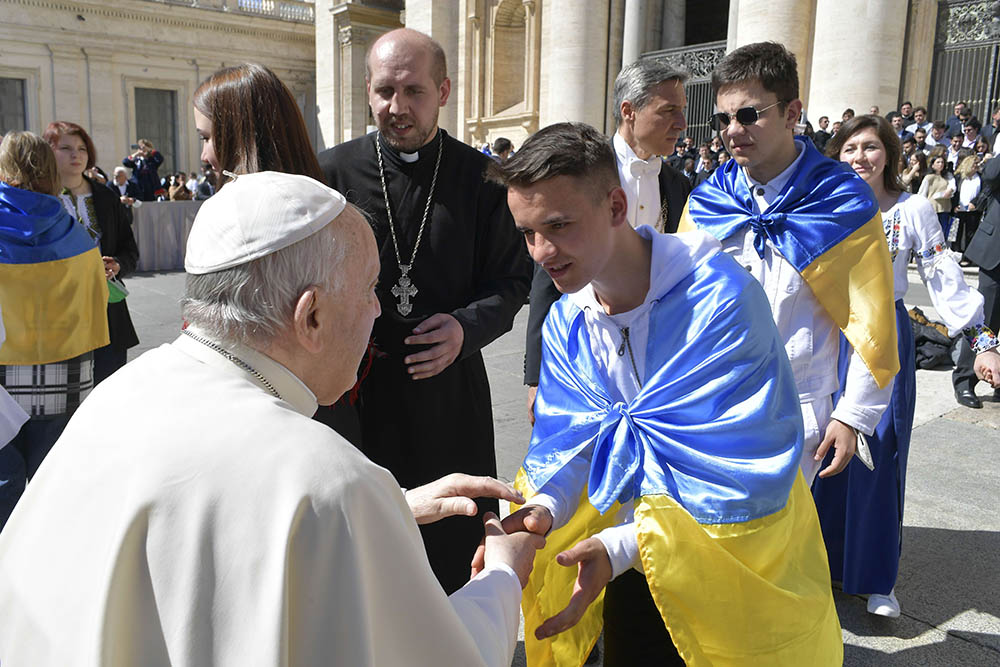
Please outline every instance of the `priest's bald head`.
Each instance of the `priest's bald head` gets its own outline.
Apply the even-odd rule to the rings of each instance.
[[[428,36],[415,30],[403,28],[391,31],[379,37],[371,47],[366,60],[366,83],[370,107],[377,127],[390,145],[401,152],[412,153],[431,141],[436,136],[439,110],[446,103],[450,93],[451,82],[448,78],[444,51],[438,43]]]
[[[239,176],[201,206],[188,240],[184,269],[189,273],[181,310],[186,321],[220,342],[243,345],[258,350],[285,366],[313,391],[320,404],[332,404],[355,383],[357,368],[368,341],[374,319],[381,313],[374,289],[379,267],[376,245],[370,226],[340,193],[306,176],[267,171]]]

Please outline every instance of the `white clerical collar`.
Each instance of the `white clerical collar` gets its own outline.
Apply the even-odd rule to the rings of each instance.
[[[805,151],[805,144],[798,141],[794,141],[798,155],[789,166],[767,183],[761,183],[752,178],[744,167],[739,168],[762,211],[766,210],[767,206],[776,199],[797,169],[803,158]]]
[[[243,345],[217,342],[197,327],[189,327],[191,333],[220,347],[255,370],[270,384],[282,400],[286,402],[297,412],[311,418],[316,412],[318,405],[315,394],[293,373],[280,363],[264,354]],[[261,379],[238,365],[213,348],[187,335],[182,334],[173,342],[174,346],[195,359],[228,373],[244,377],[266,391],[271,392]]]
[[[398,154],[401,160],[408,163],[412,163],[419,160],[419,151],[411,153],[398,152]]]
[[[662,163],[660,156],[654,155],[645,160],[639,158],[631,147],[618,131],[616,131],[612,141],[619,164],[625,167],[633,177],[639,176],[632,168],[632,163],[642,163],[638,170],[644,173],[658,174]]]

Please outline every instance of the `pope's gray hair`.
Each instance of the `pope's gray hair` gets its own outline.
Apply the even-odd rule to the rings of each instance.
[[[244,264],[208,274],[187,276],[185,295],[181,301],[182,317],[217,341],[245,345],[257,349],[264,349],[292,322],[296,303],[303,292],[311,286],[317,286],[337,292],[342,281],[343,264],[346,257],[345,234],[336,232],[340,226],[336,219],[320,231],[283,249]]]
[[[621,105],[626,100],[630,101],[634,109],[638,111],[648,104],[651,98],[652,88],[666,81],[677,80],[683,84],[688,79],[688,73],[663,61],[652,58],[646,58],[635,61],[623,68],[616,78],[613,93],[614,108],[613,115],[617,124],[622,124]]]

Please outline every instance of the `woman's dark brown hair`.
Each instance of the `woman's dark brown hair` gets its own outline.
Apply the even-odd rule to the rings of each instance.
[[[840,160],[840,154],[843,147],[849,138],[861,131],[869,128],[873,128],[884,147],[886,155],[886,162],[883,172],[883,182],[887,192],[903,192],[903,187],[900,176],[900,168],[901,144],[891,124],[882,116],[870,114],[854,117],[844,122],[838,131],[828,142],[825,149],[826,155],[836,160]]]
[[[242,64],[218,70],[199,86],[194,95],[194,107],[212,122],[212,142],[220,169],[240,174],[270,171],[306,175],[324,183],[324,178],[311,144],[303,117],[290,91],[270,69],[256,64]],[[225,179],[219,174],[220,185]]]
[[[87,162],[84,169],[89,169],[95,166],[97,155],[95,145],[87,132],[79,125],[73,122],[57,121],[53,121],[47,126],[42,136],[49,144],[54,152],[61,138],[66,135],[76,135],[82,140],[86,147],[88,154]]]

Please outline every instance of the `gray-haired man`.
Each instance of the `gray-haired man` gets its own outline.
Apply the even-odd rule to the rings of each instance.
[[[618,125],[612,141],[621,183],[627,199],[627,220],[635,228],[646,224],[660,232],[675,233],[684,206],[692,187],[690,180],[662,159],[673,152],[679,136],[687,127],[685,115],[687,100],[684,88],[686,73],[654,59],[641,59],[621,69],[614,86],[614,117]],[[533,406],[541,359],[541,329],[550,307],[561,295],[546,272],[536,265],[530,295],[529,321],[527,326],[524,383],[529,386],[529,415],[533,423]]]

